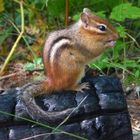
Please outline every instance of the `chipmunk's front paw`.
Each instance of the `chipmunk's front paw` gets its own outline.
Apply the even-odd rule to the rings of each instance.
[[[87,82],[83,82],[85,83],[82,83],[75,88],[75,91],[79,92],[77,91],[81,92],[85,92],[83,91],[86,90],[90,88],[90,84]]]

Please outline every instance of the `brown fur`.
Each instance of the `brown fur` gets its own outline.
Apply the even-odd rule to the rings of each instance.
[[[88,10],[88,13],[84,12],[82,13],[81,18],[77,23],[73,25],[66,29],[58,31],[53,32],[48,36],[43,52],[43,59],[46,78],[47,79],[43,80],[35,86],[36,85],[30,86],[28,86],[24,89],[22,99],[27,108],[27,110],[31,115],[32,118],[39,116],[44,119],[45,117],[47,121],[52,119],[52,117],[56,117],[56,113],[49,113],[44,111],[38,107],[33,99],[35,95],[36,96],[42,94],[47,94],[53,92],[51,91],[70,90],[77,90],[79,86],[80,88],[79,82],[82,77],[84,74],[85,65],[105,51],[108,47],[107,45],[106,47],[107,42],[111,40],[115,41],[118,37],[118,35],[116,31],[112,25],[107,21],[93,14]],[[57,41],[64,41],[62,40],[66,39],[71,43],[66,43],[61,46],[56,50],[56,54],[54,56],[54,61],[50,61],[50,57],[52,49]],[[98,31],[96,23],[97,24],[105,24],[107,27],[106,32]],[[28,90],[29,92],[28,96],[26,94]],[[31,103],[29,98],[33,100]],[[63,112],[63,115],[66,114],[66,112]],[[60,112],[57,114],[62,115]],[[30,88],[31,90],[29,91]]]

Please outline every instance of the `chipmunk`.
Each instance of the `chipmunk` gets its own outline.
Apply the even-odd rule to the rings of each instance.
[[[118,34],[115,29],[108,21],[97,16],[91,12],[88,8],[84,8],[82,13],[81,13],[79,21],[67,28],[62,30],[55,31],[49,34],[48,38],[47,38],[43,52],[43,59],[46,78],[41,81],[37,82],[33,84],[29,84],[23,87],[21,99],[27,110],[30,116],[34,119],[39,120],[45,120],[48,122],[52,122],[56,118],[60,117],[65,116],[70,113],[73,109],[67,109],[63,111],[57,111],[53,112],[45,111],[38,106],[35,102],[34,97],[43,94],[48,94],[54,91],[69,90],[81,91],[85,89],[89,88],[87,83],[78,84],[84,75],[85,66],[92,60],[98,56],[106,50],[106,49],[114,46],[116,41],[118,38]]]

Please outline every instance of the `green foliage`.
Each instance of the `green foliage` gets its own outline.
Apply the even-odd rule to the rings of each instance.
[[[42,59],[40,58],[36,58],[38,59],[33,60],[33,63],[29,62],[28,62],[24,65],[24,69],[28,71],[32,71],[36,69],[40,69],[43,68],[42,61]]]
[[[63,0],[49,0],[47,4],[48,12],[49,10],[50,17],[55,17],[59,16],[59,17],[64,14],[63,13],[65,10],[65,1]]]
[[[7,29],[2,31],[0,34],[0,45],[7,39],[12,32],[13,30],[12,26],[11,28],[7,28]]]
[[[105,11],[100,11],[95,13],[97,14],[95,15],[102,17],[102,18],[106,18]]]
[[[118,32],[120,37],[122,38],[126,38],[126,28],[123,26],[121,25],[117,27],[116,28]]]
[[[115,20],[118,21],[123,21],[127,18],[132,19],[140,18],[140,8],[134,6],[133,7],[131,3],[124,3],[122,4],[121,4],[117,6],[114,8],[113,9],[111,13],[110,18]]]
[[[4,28],[6,30],[0,30],[0,45],[10,36],[13,30],[13,28],[12,27],[6,28],[7,26],[7,24],[3,22],[2,23],[3,18],[3,14],[1,17],[0,15],[0,28]]]
[[[115,47],[108,50],[100,57],[89,66],[99,69],[102,73],[106,73],[105,70],[110,71],[114,68],[115,72],[121,74],[125,83],[137,82],[136,83],[140,82],[140,56],[139,58],[140,50],[140,46],[138,42],[140,41],[140,0],[136,1],[128,0],[96,0],[98,1],[90,0],[69,0],[69,15],[72,20],[76,21],[79,19],[81,11],[86,7],[90,8],[94,12],[99,16],[109,19],[109,21],[113,21],[114,25],[119,33],[120,38],[117,42]],[[47,33],[53,30],[56,30],[60,28],[64,28],[65,20],[65,0],[24,0],[25,21],[25,25],[26,25],[25,29],[29,28],[27,33],[27,29],[24,35],[24,39],[21,42],[21,46],[24,46],[24,49],[29,48],[32,53],[42,51],[43,41],[42,45],[40,39],[45,40]],[[19,8],[17,4],[8,0],[0,0],[0,49],[5,47],[6,42],[7,44],[7,39],[15,40],[15,34],[18,35],[17,29],[10,23],[14,23],[17,28],[20,29],[20,17]],[[29,59],[32,63],[25,63],[25,69],[29,70],[33,70],[39,67],[40,69],[41,63],[38,59],[39,55],[37,53],[36,56]],[[38,32],[35,34],[29,34],[32,32]],[[38,46],[38,49],[34,48]]]

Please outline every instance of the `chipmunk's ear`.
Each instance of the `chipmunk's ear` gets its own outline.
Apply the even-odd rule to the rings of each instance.
[[[84,27],[87,28],[89,24],[89,18],[87,14],[83,13],[82,12],[80,18]]]
[[[85,8],[84,8],[82,13],[81,14],[80,18],[82,22],[84,27],[87,28],[89,25],[89,21],[90,23],[89,19],[89,15],[91,15],[93,13],[89,10],[91,9]]]

